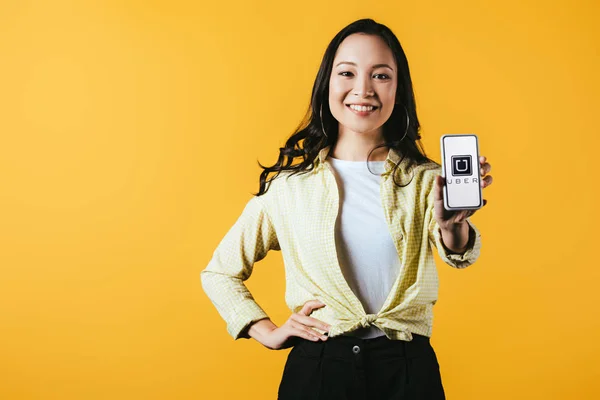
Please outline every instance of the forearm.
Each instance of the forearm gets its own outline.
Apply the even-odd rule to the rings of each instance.
[[[247,335],[262,343],[261,338],[272,331],[278,327],[268,318],[266,318],[253,322],[246,330]]]
[[[464,252],[467,248],[469,237],[469,224],[465,221],[461,223],[447,228],[440,228],[443,243],[446,248],[454,253],[459,254]]]

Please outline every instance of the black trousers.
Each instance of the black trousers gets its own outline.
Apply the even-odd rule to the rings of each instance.
[[[298,337],[296,344],[289,353],[284,369],[278,392],[278,400],[415,400],[446,400],[441,378],[440,369],[435,352],[430,343],[431,338],[413,333],[413,341],[391,340],[384,336],[368,339],[349,336],[339,336],[316,342]]]

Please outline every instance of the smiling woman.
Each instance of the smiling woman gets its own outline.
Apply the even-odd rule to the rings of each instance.
[[[398,82],[396,74],[397,63],[390,48],[380,36],[357,33],[348,36],[340,45],[335,55],[334,64],[330,78],[328,102],[331,113],[338,122],[338,144],[332,153],[332,157],[356,160],[361,160],[365,158],[360,148],[372,148],[384,142],[382,127],[394,112]],[[384,160],[387,155],[385,151],[380,151],[375,160]],[[359,147],[350,146],[356,143]]]
[[[295,174],[303,174],[312,170],[314,159],[323,148],[333,145],[331,156],[355,161],[384,160],[391,148],[413,165],[434,162],[426,156],[420,141],[420,125],[417,115],[412,83],[407,58],[399,41],[389,28],[370,19],[362,19],[354,22],[340,31],[327,47],[313,86],[310,107],[301,124],[281,149],[278,161],[269,168],[259,164],[264,170],[260,176],[259,196],[266,192],[272,179],[285,170]],[[302,158],[302,162],[292,165],[295,158]],[[274,177],[267,179],[271,173],[275,173]],[[374,106],[370,111],[367,106]]]
[[[455,224],[446,224],[453,230],[440,229],[437,177],[442,167],[425,156],[419,143],[419,126],[407,59],[398,40],[389,28],[370,19],[363,19],[350,24],[337,34],[327,48],[313,87],[311,106],[304,123],[287,141],[275,165],[262,168],[259,193],[250,200],[239,218],[216,249],[208,266],[201,274],[203,287],[227,324],[229,333],[236,339],[252,337],[269,349],[293,348],[288,357],[279,388],[279,399],[418,399],[437,400],[445,398],[437,356],[431,344],[433,307],[437,300],[438,278],[432,249],[436,249],[446,263],[455,268],[466,268],[478,259],[481,242],[479,231],[468,219]],[[278,328],[255,300],[243,282],[251,275],[254,263],[264,258],[270,250],[282,251],[286,274],[286,302],[291,312],[289,319]],[[270,172],[277,173],[267,181]],[[291,165],[297,157],[301,162]]]

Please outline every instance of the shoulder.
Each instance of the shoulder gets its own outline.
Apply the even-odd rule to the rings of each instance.
[[[269,190],[275,189],[274,192],[276,192],[288,190],[300,185],[314,181],[316,175],[315,170],[304,170],[300,171],[284,170],[279,173],[278,175],[274,175],[271,180]]]
[[[433,200],[434,194],[435,180],[437,175],[441,175],[442,171],[441,165],[434,161],[427,161],[413,167],[414,180],[416,185],[414,189],[417,196],[423,204],[430,204]]]
[[[255,196],[261,199],[266,204],[271,204],[284,196],[288,195],[304,181],[312,174],[309,172],[305,174],[293,174],[293,171],[285,170],[269,177],[266,183],[266,192],[259,196]]]
[[[427,162],[419,164],[413,167],[414,174],[418,181],[427,184],[433,184],[437,175],[441,175],[442,169],[440,164],[434,161],[427,161]]]

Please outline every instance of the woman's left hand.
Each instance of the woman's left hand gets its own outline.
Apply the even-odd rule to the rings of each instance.
[[[440,175],[437,175],[435,180],[434,191],[434,216],[441,229],[447,229],[449,230],[462,223],[469,217],[473,215],[478,210],[455,210],[449,211],[444,208],[443,194],[442,190],[445,183],[445,178]],[[493,180],[491,175],[485,175],[491,171],[491,166],[489,162],[487,162],[485,156],[480,156],[479,159],[481,180],[480,178],[480,185],[485,188],[491,185]],[[487,200],[483,198],[483,206],[487,205]]]

